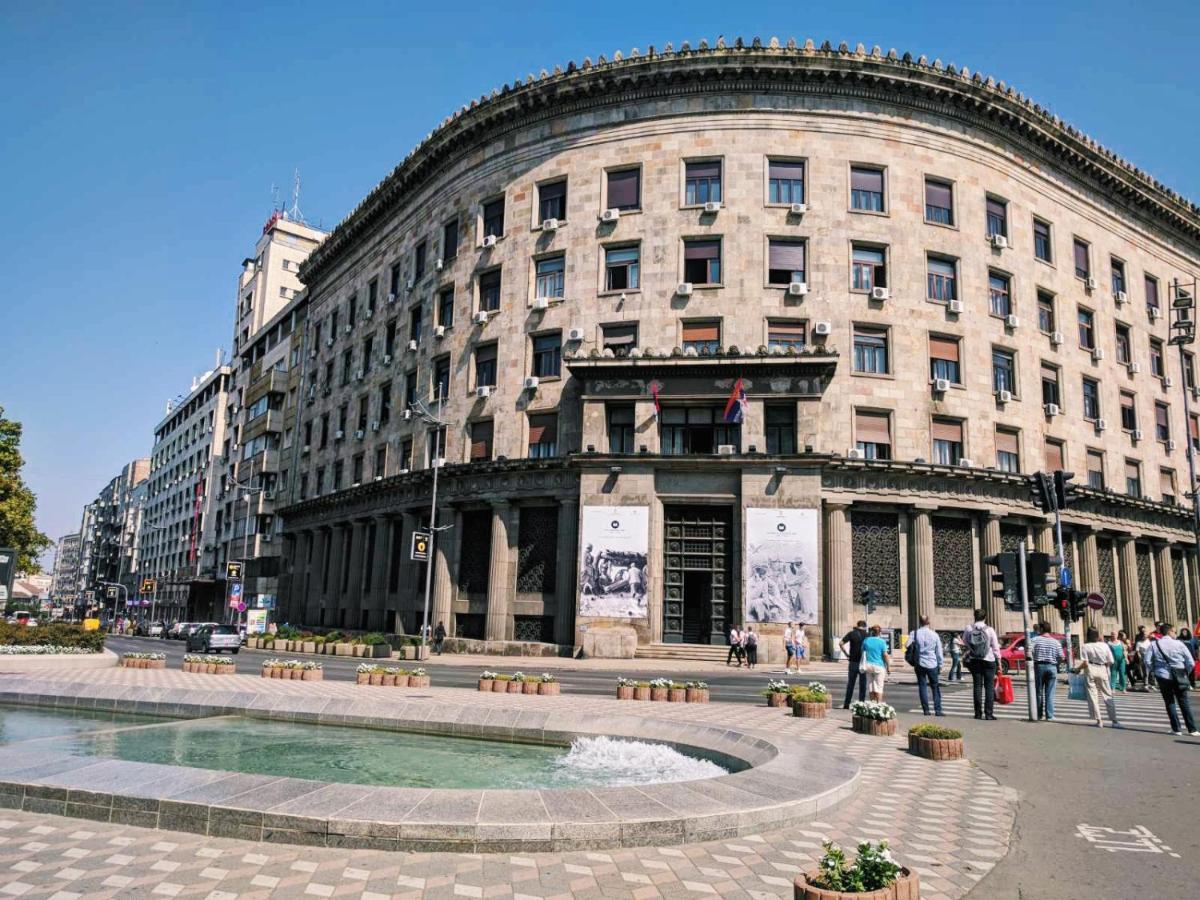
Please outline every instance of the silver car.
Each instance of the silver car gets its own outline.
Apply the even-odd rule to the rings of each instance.
[[[241,636],[236,625],[205,624],[188,636],[186,644],[186,651],[197,651],[205,653],[218,653],[227,650],[234,654],[238,654],[241,644]]]

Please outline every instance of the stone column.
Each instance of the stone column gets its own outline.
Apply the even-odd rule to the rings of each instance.
[[[1173,561],[1171,557],[1170,547],[1168,543],[1155,543],[1153,548],[1157,593],[1159,620],[1173,622],[1177,621],[1173,572]]]
[[[449,633],[453,633],[453,624],[451,612],[453,593],[452,578],[457,569],[454,563],[456,556],[456,548],[462,528],[461,516],[451,509],[438,509],[437,521],[443,524],[454,523],[454,528],[446,531],[439,531],[435,536],[434,564],[430,617],[431,627],[435,627],[438,621],[444,622]],[[416,602],[419,613],[423,613],[425,584],[422,580],[416,587]],[[422,572],[419,566],[416,571]]]
[[[490,641],[503,641],[509,639],[510,601],[514,591],[512,558],[510,536],[515,529],[511,527],[510,517],[515,514],[515,508],[506,500],[492,501],[492,519],[488,590],[488,605],[486,617],[486,639]]]
[[[1136,552],[1134,538],[1127,536],[1118,536],[1116,540],[1118,556],[1120,593],[1120,612],[1121,626],[1131,638],[1136,632],[1141,619],[1137,572]]]
[[[1081,537],[1080,550],[1079,573],[1074,573],[1077,577],[1075,586],[1077,590],[1092,591],[1099,591],[1100,586],[1097,533],[1094,529],[1077,529],[1077,535]]]
[[[345,535],[347,526],[339,523],[332,526],[330,530],[330,538],[326,576],[323,580],[322,606],[323,610],[322,624],[338,625],[339,598],[342,590],[341,583],[345,545]]]
[[[558,514],[558,529],[556,555],[556,607],[554,631],[556,644],[568,646],[574,644],[574,625],[576,606],[577,572],[576,559],[578,536],[579,503],[576,497],[561,499]]]
[[[996,631],[1001,631],[1005,608],[1003,598],[994,595],[994,586],[999,585],[990,577],[998,571],[994,566],[985,565],[983,569],[983,607],[987,613],[987,621]],[[991,556],[1002,552],[1000,528],[1000,515],[988,514],[985,519],[981,533],[982,557]]]
[[[850,514],[851,504],[828,502],[824,503],[826,530],[825,540],[826,576],[825,620],[823,630],[825,647],[824,652],[828,658],[833,658],[841,635],[845,633],[853,617],[855,599],[853,595],[852,532]]]
[[[373,611],[372,619],[378,620],[377,627],[382,631],[386,626],[386,611],[389,607],[388,599],[389,595],[387,579],[393,545],[396,522],[392,517],[386,515],[375,517],[375,530],[374,553],[371,563],[371,587],[369,597],[369,608]]]
[[[353,520],[350,527],[349,566],[345,595],[341,598],[340,605],[347,609],[346,623],[349,628],[358,628],[360,624],[359,612],[363,607],[363,570],[366,553],[367,524],[366,520]]]
[[[911,588],[909,610],[909,619],[914,628],[920,616],[933,616],[935,605],[933,555],[932,514],[933,508],[917,507],[910,512],[910,568]]]

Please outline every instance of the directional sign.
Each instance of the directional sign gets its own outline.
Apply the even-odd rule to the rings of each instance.
[[[1071,570],[1066,566],[1064,565],[1059,568],[1059,583],[1061,587],[1068,588],[1072,586]]]
[[[1097,592],[1092,592],[1087,595],[1086,601],[1089,608],[1093,610],[1102,610],[1105,604],[1105,599],[1103,595]]]
[[[430,534],[426,532],[416,531],[412,534],[411,552],[410,557],[412,561],[427,561],[429,557]]]

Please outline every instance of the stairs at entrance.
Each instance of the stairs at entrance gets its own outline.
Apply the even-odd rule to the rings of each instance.
[[[636,648],[635,659],[684,660],[714,662],[723,663],[727,657],[728,647],[719,645],[675,643],[654,643],[647,645],[640,645]]]

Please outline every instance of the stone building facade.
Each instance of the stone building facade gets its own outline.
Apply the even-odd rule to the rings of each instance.
[[[656,652],[663,644],[719,644],[728,625],[748,621],[769,634],[800,617],[826,650],[863,613],[862,589],[875,587],[881,603],[871,620],[899,629],[928,613],[940,629],[960,628],[981,604],[1001,631],[1020,626],[993,596],[985,556],[1018,544],[1051,549],[1050,523],[1030,503],[1028,472],[1070,468],[1087,487],[1065,518],[1066,556],[1079,584],[1105,593],[1104,629],[1197,616],[1197,579],[1185,450],[1198,432],[1183,410],[1195,377],[1169,344],[1169,288],[1200,265],[1200,220],[1195,207],[995,79],[892,51],[737,42],[589,60],[495,91],[449,117],[336,228],[300,271],[308,293],[301,406],[286,520],[280,618],[314,625],[414,631],[424,611],[424,566],[408,559],[412,532],[428,523],[434,466],[439,477],[437,524],[430,618],[463,639],[533,641],[600,652]]]

